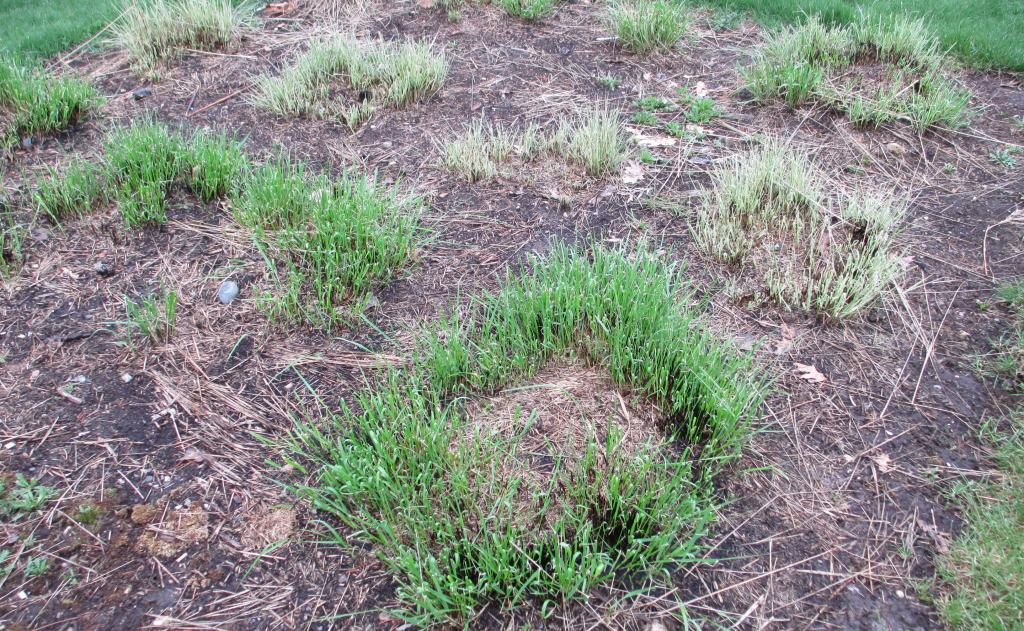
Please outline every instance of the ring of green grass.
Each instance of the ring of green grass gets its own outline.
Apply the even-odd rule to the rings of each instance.
[[[635,251],[594,249],[592,255],[558,244],[546,259],[534,259],[532,271],[505,280],[497,293],[477,299],[465,315],[445,318],[422,331],[416,355],[408,368],[394,370],[356,396],[356,408],[345,405],[322,426],[300,425],[292,435],[290,462],[313,477],[295,491],[351,528],[355,538],[375,544],[382,559],[397,573],[408,619],[419,624],[465,623],[491,602],[509,609],[532,603],[544,609],[584,596],[598,583],[640,576],[663,581],[673,565],[701,558],[700,536],[714,509],[708,480],[737,454],[748,429],[747,417],[764,395],[764,380],[749,362],[701,327],[693,293],[682,280],[680,269],[649,254],[643,245]],[[509,464],[529,457],[518,446],[533,419],[524,419],[520,433],[508,439],[466,427],[465,399],[495,392],[531,375],[554,356],[573,355],[605,369],[615,383],[645,396],[661,410],[661,438],[625,449],[621,430],[595,425],[583,444],[559,445],[549,482],[541,483],[506,474]]]

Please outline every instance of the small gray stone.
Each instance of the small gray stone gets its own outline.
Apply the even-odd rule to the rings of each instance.
[[[147,483],[151,483],[154,481],[154,477],[150,475],[151,476],[146,476],[144,480]]]
[[[239,287],[234,281],[225,281],[220,288],[218,292],[218,299],[224,304],[228,304],[239,294]]]
[[[24,148],[31,148],[33,143],[32,139],[30,138],[25,138],[22,140],[22,144]]]
[[[152,94],[152,90],[146,87],[142,87],[137,89],[133,92],[134,99],[138,101],[150,96]]]

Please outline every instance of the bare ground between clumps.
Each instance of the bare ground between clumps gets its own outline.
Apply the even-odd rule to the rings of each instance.
[[[369,549],[322,543],[326,527],[280,486],[298,474],[268,465],[281,459],[260,440],[281,438],[295,419],[322,413],[310,389],[329,407],[363,384],[364,372],[403,359],[382,333],[406,346],[409,325],[428,320],[460,298],[492,288],[506,267],[545,250],[551,239],[614,241],[652,235],[710,296],[713,330],[757,354],[778,381],[744,457],[716,482],[725,506],[708,539],[712,562],[677,569],[674,588],[636,599],[605,590],[542,621],[532,612],[482,612],[474,627],[644,627],[659,617],[670,627],[680,606],[730,627],[757,629],[940,629],[941,624],[917,587],[959,526],[959,510],[941,495],[951,481],[989,469],[975,436],[982,418],[995,415],[1002,396],[971,370],[972,355],[987,352],[1006,315],[991,300],[993,281],[1021,273],[1020,230],[1008,224],[985,232],[1021,204],[1020,170],[1000,171],[986,156],[1003,142],[1022,144],[1009,119],[1024,114],[1024,94],[1011,78],[976,73],[967,78],[985,109],[967,131],[919,136],[899,126],[866,133],[815,109],[754,108],[734,93],[734,65],[757,39],[754,27],[719,34],[705,30],[679,55],[639,58],[613,49],[592,5],[570,4],[536,26],[504,17],[494,7],[470,8],[456,25],[435,9],[371,6],[353,18],[358,35],[427,37],[448,48],[453,72],[440,96],[402,111],[382,111],[355,134],[332,122],[270,118],[232,94],[251,85],[254,74],[279,65],[322,24],[272,20],[234,56],[188,55],[174,62],[146,100],[130,96],[139,84],[118,53],[88,54],[72,62],[111,96],[102,114],[118,121],[149,115],[185,127],[214,127],[245,135],[249,153],[267,157],[278,146],[333,171],[351,165],[415,187],[431,203],[426,223],[437,233],[415,266],[377,294],[372,327],[326,333],[270,326],[252,301],[220,305],[213,298],[225,269],[249,297],[265,266],[222,204],[206,205],[175,191],[166,228],[149,232],[125,231],[106,207],[94,216],[35,234],[25,272],[5,287],[0,308],[1,470],[38,476],[60,494],[37,517],[3,525],[7,549],[30,533],[52,561],[50,571],[33,579],[12,575],[0,590],[0,613],[9,628],[396,629],[394,580]],[[910,259],[900,289],[863,317],[829,325],[765,305],[731,303],[721,289],[731,270],[702,260],[688,237],[688,205],[717,159],[745,149],[749,136],[778,133],[807,148],[839,184],[896,185],[915,199],[901,243]],[[439,170],[434,142],[451,136],[477,114],[509,122],[548,121],[578,105],[606,98],[629,112],[637,95],[665,95],[702,80],[728,117],[711,121],[707,141],[654,150],[666,163],[644,166],[640,182],[587,179],[580,171],[516,173],[473,185]],[[133,355],[102,329],[123,318],[123,299],[158,285],[167,275],[183,292],[177,332],[169,343]],[[107,119],[97,117],[5,165],[4,188],[15,195],[31,188],[33,169],[70,151],[96,152]],[[103,516],[94,526],[76,527],[67,516],[90,498],[100,504]],[[683,214],[651,210],[641,202],[652,189],[682,202]],[[795,361],[816,366],[829,381],[811,384],[788,371]],[[621,393],[604,389],[598,412],[614,417]],[[101,279],[90,270],[100,260],[115,265],[115,276]],[[624,81],[615,93],[598,83],[606,74]],[[55,393],[80,375],[72,393],[81,405]],[[551,400],[562,417],[572,419],[572,406]]]

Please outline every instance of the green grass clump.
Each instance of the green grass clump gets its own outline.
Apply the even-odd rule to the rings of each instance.
[[[106,187],[102,177],[101,169],[82,157],[75,157],[59,167],[46,166],[48,177],[42,182],[34,195],[36,207],[43,212],[52,220],[56,222],[65,217],[79,217],[87,213],[94,204],[102,203],[106,197]]]
[[[114,43],[127,50],[130,62],[138,69],[147,72],[154,70],[160,60],[173,57],[188,49],[211,50],[228,45],[239,38],[243,30],[253,23],[255,7],[251,2],[234,3],[230,0],[126,0],[124,16],[113,25]]]
[[[675,0],[624,0],[612,6],[609,17],[610,25],[620,44],[639,53],[646,53],[652,51],[670,52],[684,35],[689,24],[689,17],[683,4]]]
[[[345,82],[351,91],[370,93],[370,101],[401,108],[432,95],[441,89],[447,77],[449,66],[445,53],[427,42],[381,43],[370,41],[360,42],[351,36],[340,34],[329,38],[314,40],[308,52],[298,57],[293,65],[287,67],[277,76],[262,77],[252,102],[257,106],[280,115],[328,118],[342,117],[347,123],[350,106],[329,100],[329,85],[336,81]],[[350,95],[354,102],[359,95]]]
[[[937,558],[939,594],[937,601],[939,610],[953,631],[1018,631],[1024,628],[1024,502],[1024,427],[1019,418],[1012,424],[1009,432],[985,432],[996,447],[995,461],[1001,470],[986,480],[973,480],[957,485],[953,492],[953,500],[966,506],[964,514],[965,527],[950,547],[949,553]]]
[[[602,176],[616,171],[624,158],[626,143],[622,132],[619,111],[598,107],[562,119],[553,134],[545,135],[538,125],[530,125],[519,134],[504,125],[476,120],[469,124],[460,136],[440,146],[443,166],[446,170],[463,175],[470,183],[493,177],[498,174],[498,165],[514,156],[526,161],[545,153],[561,156],[584,167],[589,176]]]
[[[677,267],[649,254],[646,245],[587,253],[556,243],[549,256],[518,277],[507,275],[497,293],[480,297],[467,308],[423,331],[417,355],[405,371],[394,370],[321,426],[300,425],[293,434],[294,465],[313,475],[311,482],[295,489],[318,509],[335,515],[363,540],[374,544],[381,559],[396,572],[408,621],[424,626],[448,623],[463,627],[490,603],[509,610],[533,603],[546,609],[587,596],[595,586],[606,582],[635,589],[643,582],[661,583],[675,565],[700,559],[703,548],[697,541],[715,512],[708,482],[737,452],[747,432],[747,417],[763,397],[763,382],[748,362],[698,325],[697,299]],[[551,359],[569,354],[604,368],[616,384],[651,400],[662,412],[661,431],[647,441],[629,440],[613,419],[589,419],[580,439],[551,446],[550,467],[530,467],[535,455],[521,445],[537,418],[521,417],[507,435],[468,423],[465,397],[489,396],[531,375]]]
[[[0,113],[5,113],[6,124],[1,132],[3,145],[9,146],[22,138],[36,138],[66,129],[71,124],[75,123],[101,104],[103,98],[87,81],[68,75],[59,77],[18,61],[12,57],[0,53]]]
[[[751,266],[762,272],[764,297],[788,307],[840,318],[851,315],[873,303],[900,273],[899,256],[892,244],[907,207],[906,201],[887,191],[858,191],[829,194],[830,182],[805,153],[788,148],[781,140],[773,139],[748,153],[731,158],[713,173],[713,186],[707,190],[691,233],[701,249],[720,261],[737,266]]]
[[[323,173],[311,174],[303,163],[280,158],[254,169],[234,203],[237,221],[252,230],[260,247],[278,262],[274,270],[277,295],[267,294],[264,303],[272,317],[305,321],[328,326],[346,322],[360,308],[357,299],[370,291],[374,286],[385,283],[409,261],[420,238],[418,226],[422,203],[415,197],[403,197],[397,184],[389,189],[374,178],[347,172],[336,180]]]
[[[846,25],[856,22],[863,11],[876,16],[899,14],[924,18],[927,28],[940,39],[942,48],[949,50],[970,64],[984,69],[995,68],[1024,71],[1024,40],[1019,36],[1024,30],[1024,13],[1019,2],[944,0],[863,0],[856,2],[845,0],[701,0],[701,3],[736,11],[750,11],[765,24],[774,25],[804,21],[808,15],[817,15],[830,24]]]
[[[514,17],[519,17],[529,21],[537,20],[547,16],[553,11],[555,2],[552,0],[499,0],[500,5],[507,14]]]
[[[116,127],[104,142],[104,153],[108,163],[117,201],[126,224],[133,227],[160,225],[166,222],[166,203],[170,188],[181,172],[184,143],[178,134],[172,131],[165,125],[151,121],[140,121],[129,127]]]
[[[754,62],[740,69],[744,85],[759,101],[778,99],[795,108],[813,99],[846,114],[854,124],[875,127],[891,121],[905,121],[921,131],[934,127],[958,127],[968,124],[971,116],[969,91],[950,77],[955,67],[925,27],[923,20],[904,17],[879,18],[863,12],[860,19],[847,26],[829,26],[814,16],[801,25],[770,34],[755,56]],[[862,71],[870,63],[882,64],[881,70]]]
[[[247,171],[248,164],[247,157],[243,150],[243,143],[229,137],[226,133],[216,134],[204,132],[196,132],[183,147],[182,165],[189,188],[205,202],[226,195]]]
[[[561,139],[554,146],[575,162],[584,166],[588,175],[601,176],[615,171],[624,159],[626,142],[621,129],[621,112],[605,107],[596,107],[587,112],[582,113],[577,119],[564,121],[557,133]]]
[[[248,161],[242,143],[226,135],[200,131],[187,138],[163,124],[150,120],[141,120],[128,127],[115,127],[104,142],[104,154],[107,164],[107,177],[126,224],[133,227],[161,225],[166,222],[167,200],[173,185],[182,181],[205,202],[224,195],[243,179],[248,169]]]

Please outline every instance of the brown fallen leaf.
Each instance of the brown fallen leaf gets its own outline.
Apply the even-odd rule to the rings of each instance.
[[[814,383],[820,383],[827,382],[827,378],[813,365],[807,365],[799,363],[794,363],[795,370],[798,374],[798,377]]]
[[[774,353],[780,355],[790,349],[796,337],[796,331],[783,322],[780,326],[780,332],[783,338],[777,342]]]
[[[296,11],[298,7],[296,0],[288,0],[284,2],[271,3],[266,6],[263,11],[269,15],[274,15],[287,14]]]
[[[883,474],[891,471],[895,468],[892,465],[890,456],[884,453],[879,453],[878,455],[869,457],[871,459]]]
[[[626,184],[631,184],[640,181],[643,177],[643,165],[638,161],[629,161],[629,164],[622,169],[622,181]]]
[[[190,446],[185,451],[183,455],[180,459],[182,461],[189,461],[201,463],[202,462],[207,462],[212,465],[214,461],[213,457],[199,450],[195,446]]]
[[[699,80],[693,87],[692,91],[695,96],[700,97],[705,97],[708,93],[708,89],[705,82]]]

